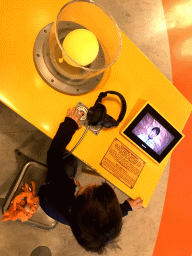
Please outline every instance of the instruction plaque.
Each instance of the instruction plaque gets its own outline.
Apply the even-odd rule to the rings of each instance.
[[[101,166],[131,189],[133,188],[139,176],[145,165],[144,161],[121,142],[117,139],[115,138],[110,147],[103,158],[100,164]]]

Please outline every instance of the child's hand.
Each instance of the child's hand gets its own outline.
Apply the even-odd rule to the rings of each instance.
[[[134,211],[135,210],[139,210],[144,207],[142,205],[143,201],[141,198],[138,198],[134,200],[130,198],[127,199],[127,200]]]
[[[73,119],[77,123],[79,128],[83,127],[81,126],[83,125],[79,123],[79,121],[81,117],[84,113],[82,111],[80,112],[74,107],[71,111],[70,108],[67,110],[67,117],[69,117]]]

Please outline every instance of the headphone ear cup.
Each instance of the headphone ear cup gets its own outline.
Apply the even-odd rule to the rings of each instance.
[[[103,125],[103,127],[110,128],[113,126],[116,126],[117,125],[117,121],[113,118],[107,114],[106,113],[105,119]]]
[[[98,102],[95,106],[90,108],[87,114],[87,119],[91,125],[97,125],[99,123],[100,125],[100,122],[103,123],[106,113],[106,107],[103,105],[99,103]]]

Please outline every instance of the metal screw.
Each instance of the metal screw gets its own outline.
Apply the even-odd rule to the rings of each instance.
[[[51,78],[51,82],[54,82],[53,78],[52,80]]]
[[[45,33],[47,33],[47,30],[44,30]]]
[[[40,54],[37,54],[37,57],[40,57]]]

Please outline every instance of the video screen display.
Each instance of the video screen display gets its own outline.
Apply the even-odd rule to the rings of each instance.
[[[160,163],[166,156],[178,143],[185,136],[179,132],[163,117],[149,104],[147,103],[141,111],[135,117],[125,128],[122,132],[122,135],[134,142],[136,145],[144,151],[158,163]]]
[[[146,144],[159,155],[163,154],[162,153],[167,147],[174,139],[174,136],[167,131],[157,120],[148,113],[147,113],[136,126],[132,131],[132,133],[133,133]]]

